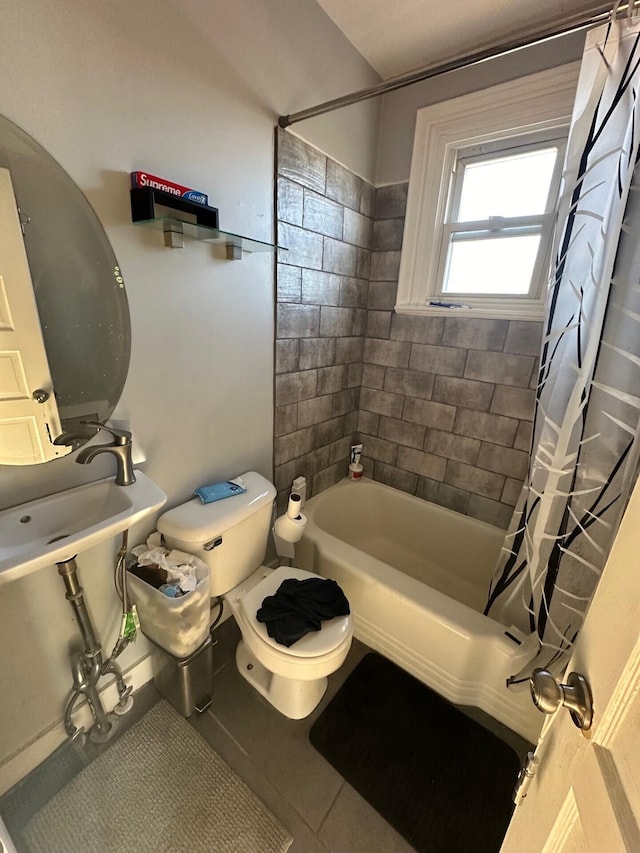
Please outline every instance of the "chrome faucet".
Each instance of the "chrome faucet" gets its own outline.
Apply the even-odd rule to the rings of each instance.
[[[125,486],[132,485],[135,481],[132,457],[132,436],[130,431],[115,429],[97,422],[85,421],[87,425],[108,431],[114,436],[113,442],[84,448],[78,454],[75,461],[80,464],[89,464],[99,453],[112,453],[116,458],[117,467],[115,481],[116,485]]]

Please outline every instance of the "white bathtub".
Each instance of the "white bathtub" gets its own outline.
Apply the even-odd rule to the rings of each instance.
[[[355,637],[392,660],[453,703],[476,706],[528,740],[536,741],[543,717],[533,705],[528,691],[507,690],[506,677],[519,670],[538,648],[534,637],[528,638],[482,614],[489,582],[505,535],[502,530],[370,480],[344,480],[308,501],[304,510],[309,522],[302,540],[296,546],[296,565],[337,581],[349,599],[353,613]]]

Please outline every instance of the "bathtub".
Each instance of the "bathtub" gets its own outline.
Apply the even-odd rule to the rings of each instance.
[[[476,706],[532,743],[537,739],[543,716],[534,706],[527,690],[506,689],[506,678],[523,667],[537,649],[537,640],[482,614],[490,579],[504,538],[503,530],[364,478],[356,482],[344,480],[306,502],[304,511],[308,521],[302,540],[296,544],[295,565],[337,581],[351,602],[355,636],[455,704]]]

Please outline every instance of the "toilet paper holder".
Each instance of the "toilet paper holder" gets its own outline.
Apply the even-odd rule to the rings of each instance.
[[[301,497],[298,493],[292,492],[289,497],[287,508],[286,512],[275,520],[273,527],[273,533],[277,556],[294,560],[295,554],[294,544],[302,538],[307,522],[306,516],[300,512],[301,504]]]

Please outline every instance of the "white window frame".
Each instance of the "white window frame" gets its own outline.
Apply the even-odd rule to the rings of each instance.
[[[463,303],[473,296],[466,290],[444,289],[450,245],[456,241],[456,234],[460,235],[458,239],[478,240],[532,234],[541,237],[532,270],[527,293],[494,293],[491,298],[508,301],[525,299],[540,299],[546,283],[554,218],[566,145],[566,133],[553,129],[525,137],[520,136],[459,150],[450,174],[449,191],[450,198],[447,213],[441,231],[435,298],[443,301],[461,299]],[[482,221],[459,221],[458,215],[464,184],[467,165],[556,147],[556,159],[550,179],[544,211],[536,214],[507,217],[492,215]],[[479,293],[484,302],[488,295]]]
[[[461,152],[473,146],[523,138],[545,131],[557,132],[559,137],[567,134],[572,114],[580,63],[571,63],[418,110],[411,167],[397,297],[395,312],[406,314],[450,315],[534,320],[543,318],[546,286],[539,287],[529,295],[494,295],[464,296],[464,303],[468,308],[437,307],[428,304],[431,300],[459,302],[456,298],[439,293],[441,278],[441,243],[448,210],[451,171]]]

